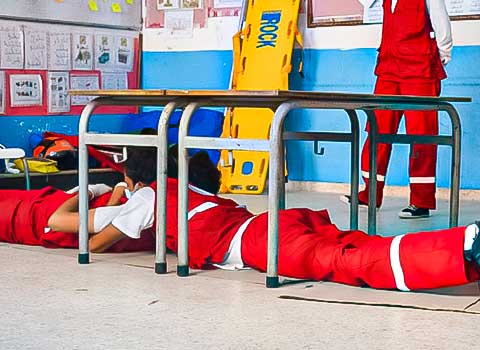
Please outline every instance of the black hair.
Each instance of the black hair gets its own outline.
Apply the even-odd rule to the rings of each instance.
[[[149,127],[144,127],[146,128],[142,128],[140,132],[141,135],[158,135],[158,131],[156,129]]]
[[[156,148],[150,147],[128,147],[127,152],[127,159],[125,163],[125,171],[127,176],[131,178],[134,183],[142,182],[148,185],[149,184],[156,180],[157,160]],[[157,135],[157,131],[153,128],[145,127],[140,132],[141,135]]]
[[[221,174],[220,172],[210,159],[206,151],[201,151],[194,154],[189,161],[189,183],[212,194],[217,194],[220,188],[220,180]],[[178,145],[172,145],[168,151],[168,176],[176,178],[178,177]]]
[[[157,168],[157,162],[156,148],[148,147],[129,147],[127,151],[127,159],[125,163],[125,171],[127,176],[131,178],[134,183],[142,182],[148,185],[156,180]]]

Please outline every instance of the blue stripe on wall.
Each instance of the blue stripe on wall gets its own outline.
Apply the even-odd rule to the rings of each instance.
[[[0,143],[9,147],[21,147],[31,156],[31,151],[29,139],[32,134],[42,135],[46,131],[56,132],[71,135],[78,135],[78,126],[79,116],[67,116],[10,116],[0,117]],[[102,132],[122,132],[124,125],[125,115],[95,115],[91,117],[90,127],[91,131]]]
[[[232,63],[232,51],[197,51],[195,52],[143,52],[142,57],[142,86],[146,89],[228,89],[230,80],[230,74]]]
[[[228,87],[231,65],[231,51],[202,51],[200,52],[145,52],[143,56],[144,88],[215,89],[222,89]],[[372,92],[375,79],[373,72],[377,51],[373,49],[339,50],[317,50],[307,49],[303,53],[305,79],[294,70],[291,74],[290,89],[312,91]],[[480,71],[474,68],[480,57],[480,47],[458,47],[454,49],[453,60],[447,68],[449,78],[444,82],[442,96],[473,96],[474,103],[457,105],[463,124],[462,167],[462,188],[471,188],[480,189],[480,174],[475,165],[479,156],[480,138],[475,135],[476,126],[480,121],[479,103],[480,99]],[[289,166],[289,177],[293,180],[306,181],[349,182],[349,147],[343,144],[323,143],[318,146],[324,147],[324,155],[313,154],[314,146],[312,142],[288,142],[288,154],[295,154],[295,157],[286,156]],[[292,112],[285,122],[288,130],[322,130],[343,131],[349,128],[348,118],[342,112],[328,111],[309,111],[305,110]],[[395,144],[386,184],[395,185],[408,185],[408,146]],[[450,147],[439,147],[438,184],[441,188],[448,186],[450,174]],[[440,113],[440,131],[445,132],[450,130],[449,119]],[[296,50],[294,57],[294,67],[298,66],[300,55]],[[361,125],[365,125],[365,115],[360,115]],[[362,141],[367,135],[363,131]],[[399,131],[405,131],[402,124]]]
[[[198,52],[143,52],[143,87],[148,89],[157,88],[188,89],[226,89],[229,85],[232,57],[231,51],[202,51]],[[447,67],[448,79],[444,81],[442,95],[447,96],[472,96],[473,103],[457,105],[462,121],[462,170],[461,187],[467,189],[480,189],[480,172],[477,164],[480,153],[480,138],[477,133],[480,122],[480,72],[477,68],[480,60],[480,46],[454,47],[452,62]],[[291,74],[291,89],[313,91],[372,92],[375,79],[372,72],[375,64],[376,54],[375,49],[337,50],[316,50],[308,49],[303,52],[305,78],[301,78],[294,69]],[[349,147],[343,144],[323,143],[319,145],[324,148],[324,155],[313,154],[314,147],[311,142],[288,142],[288,155],[296,154],[294,158],[287,155],[290,179],[303,181],[349,182]],[[29,134],[47,130],[71,134],[78,133],[78,117],[70,116],[53,116],[25,117],[0,117],[0,143],[27,148]],[[324,130],[343,131],[349,128],[348,118],[342,112],[328,111],[311,111],[305,110],[292,112],[286,121],[287,128],[293,130]],[[395,145],[386,182],[391,185],[406,185],[408,181],[408,146]],[[442,187],[448,186],[450,174],[450,147],[439,147],[438,184]],[[92,122],[93,129],[100,132],[109,130],[116,132],[121,130],[123,119],[109,116],[107,125],[103,116],[95,116]],[[440,115],[440,127],[441,133],[450,130],[449,120],[444,115]],[[294,57],[294,68],[298,63],[300,54],[296,51]],[[365,125],[365,115],[360,115],[361,125]],[[367,135],[362,132],[362,140]]]
[[[143,56],[144,88],[217,89],[223,89],[228,87],[231,65],[231,51],[202,51],[200,52],[145,52]],[[318,91],[334,91],[372,93],[375,80],[373,73],[376,57],[376,49],[334,50],[320,50],[306,49],[303,53],[305,79],[301,77],[294,69],[291,74],[290,87],[295,90]],[[454,48],[452,62],[447,66],[448,79],[444,81],[442,95],[447,96],[473,96],[473,103],[457,105],[463,123],[462,166],[461,188],[470,189],[480,189],[480,172],[477,165],[480,149],[480,137],[476,134],[480,120],[480,70],[476,69],[480,60],[480,46]],[[304,181],[349,182],[349,148],[346,144],[323,143],[318,146],[324,147],[324,155],[313,154],[314,147],[312,142],[288,142],[288,155],[296,155],[287,157],[290,179]],[[343,131],[349,128],[348,118],[342,112],[328,111],[303,111],[294,111],[287,119],[286,125],[289,130],[322,130]],[[387,185],[408,185],[408,146],[395,144],[387,178]],[[438,176],[438,186],[448,187],[450,175],[450,147],[439,147]],[[445,132],[450,130],[449,119],[440,113],[440,131]],[[298,50],[294,55],[294,67],[298,66],[300,55]],[[365,126],[365,115],[360,115],[361,126]],[[363,131],[362,141],[367,135]],[[405,131],[402,124],[399,131]]]

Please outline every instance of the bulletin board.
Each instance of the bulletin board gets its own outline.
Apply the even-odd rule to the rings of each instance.
[[[0,13],[0,18],[62,23],[86,25],[89,26],[99,26],[134,30],[141,31],[142,17],[142,0],[1,0]]]
[[[332,26],[337,25],[355,25],[381,23],[382,19],[382,0],[307,0],[307,20],[308,27]],[[476,0],[445,0],[448,12],[450,16],[451,20],[471,20],[480,19],[480,1]]]
[[[128,89],[139,88],[139,32],[115,29],[57,24],[0,20],[0,114],[7,115],[35,116],[56,114],[67,115],[79,115],[86,104],[94,97],[75,97],[67,95],[69,89]],[[111,106],[99,109],[98,113],[113,114],[136,112],[136,108]]]

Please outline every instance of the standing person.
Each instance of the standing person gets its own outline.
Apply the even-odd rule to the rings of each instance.
[[[444,0],[383,0],[383,21],[382,38],[375,71],[377,78],[374,94],[403,95],[440,96],[441,81],[447,77],[443,67],[451,60],[452,40],[450,23]],[[414,144],[410,154],[409,167],[410,196],[409,205],[398,213],[400,218],[419,218],[431,216],[429,211],[436,208],[435,194],[437,145]],[[379,133],[393,134],[397,132],[402,115],[404,114],[407,134],[438,135],[438,116],[436,111],[384,111],[375,111]],[[391,144],[379,144],[377,156],[377,183],[376,206],[380,207],[382,203],[385,178],[392,148]],[[359,193],[359,205],[368,206],[369,180],[369,139],[367,138],[362,151],[361,165],[362,175],[366,185],[365,189]],[[342,196],[342,201],[349,202],[349,196]]]

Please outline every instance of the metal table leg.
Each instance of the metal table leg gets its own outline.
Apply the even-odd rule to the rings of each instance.
[[[454,107],[450,104],[446,104],[445,109],[449,116],[452,124],[452,142],[451,179],[450,202],[450,209],[449,226],[453,227],[458,225],[459,209],[459,200],[460,178],[461,150],[461,125],[458,113]]]
[[[350,230],[358,230],[358,203],[359,181],[359,123],[357,114],[355,110],[345,110],[349,116],[351,127],[351,172],[350,204]]]
[[[85,140],[85,135],[88,131],[88,123],[90,118],[94,111],[100,104],[95,98],[86,105],[81,114],[79,122],[79,145],[78,149],[79,165],[79,170],[78,174],[79,178],[79,247],[78,264],[89,264],[89,255],[88,242],[89,238],[88,231],[88,152]]]
[[[188,104],[183,113],[180,123],[178,141],[179,139],[178,156],[178,253],[177,275],[181,277],[185,277],[189,275],[188,246],[188,163],[188,150],[185,146],[185,137],[187,136],[190,120],[193,114],[200,106],[198,102],[193,102]]]
[[[369,235],[376,235],[376,213],[377,179],[376,174],[377,176],[377,139],[378,131],[376,119],[375,114],[372,110],[363,110],[367,115],[370,130],[369,131],[369,137],[370,141],[369,150],[370,155],[369,174],[369,189],[368,212],[368,228],[367,230]]]
[[[270,147],[269,184],[268,207],[268,242],[266,288],[276,288],[279,286],[278,271],[278,225],[279,207],[282,193],[280,186],[285,183],[282,179],[284,176],[283,148],[283,140],[282,136],[284,123],[285,118],[289,111],[297,107],[296,102],[284,102],[276,110],[272,122],[270,133]]]
[[[168,126],[171,116],[175,110],[183,102],[179,101],[172,101],[165,106],[160,117],[158,124],[158,131],[159,143],[157,149],[157,180],[156,203],[156,244],[155,267],[155,273],[160,274],[164,274],[167,272],[166,251],[166,225],[167,227],[166,212],[167,208],[166,204],[167,198],[167,175],[168,139],[167,135],[168,131]]]

